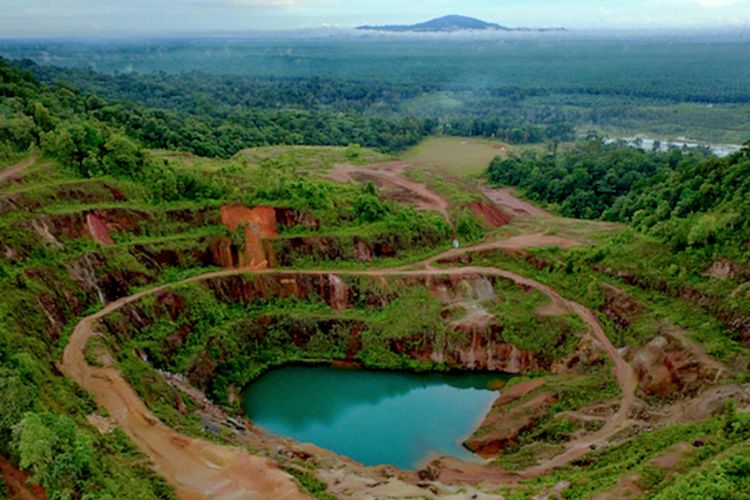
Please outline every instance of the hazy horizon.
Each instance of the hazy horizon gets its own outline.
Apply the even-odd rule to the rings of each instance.
[[[0,20],[0,38],[147,36],[179,36],[189,34],[220,34],[274,32],[334,28],[349,29],[362,24],[410,24],[449,14],[465,15],[511,27],[526,27],[535,28],[560,27],[572,30],[694,30],[719,29],[750,30],[750,0],[690,0],[636,1],[598,0],[564,1],[540,0],[495,2],[488,0],[449,2],[442,0],[380,0],[376,6],[356,4],[343,0],[133,0],[126,3],[112,0],[0,0],[4,14]]]

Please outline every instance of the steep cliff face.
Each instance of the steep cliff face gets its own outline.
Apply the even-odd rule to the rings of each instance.
[[[279,236],[278,226],[289,227],[302,226],[311,230],[316,230],[320,225],[318,221],[308,213],[288,208],[278,208],[262,206],[251,208],[240,205],[222,205],[221,210],[221,222],[233,236],[218,239],[212,248],[215,260],[223,267],[229,269],[265,269],[277,265],[272,241]],[[282,265],[286,263],[286,257]]]
[[[400,336],[382,336],[375,316],[367,315],[385,308],[402,293],[416,286],[425,286],[439,294],[454,298],[487,285],[482,277],[458,278],[454,276],[396,277],[370,276],[347,277],[329,273],[280,274],[240,275],[210,279],[198,285],[213,297],[218,306],[255,306],[281,299],[296,299],[300,304],[322,302],[328,305],[332,312],[310,313],[289,311],[252,316],[233,323],[230,329],[218,328],[216,336],[202,326],[199,318],[191,319],[193,311],[179,291],[159,293],[152,308],[145,308],[136,303],[122,309],[121,318],[105,319],[106,328],[113,334],[124,339],[139,335],[158,322],[167,320],[174,326],[170,332],[162,322],[160,330],[166,332],[153,354],[146,353],[151,359],[158,358],[167,363],[172,359],[185,359],[183,348],[190,346],[191,355],[184,372],[192,384],[215,395],[225,394],[228,379],[238,388],[251,380],[233,377],[238,364],[256,371],[267,365],[284,362],[284,358],[341,361],[375,367],[405,368],[415,361],[425,367],[441,365],[455,368],[520,374],[551,369],[549,357],[541,353],[526,351],[501,340],[502,327],[495,323],[482,328],[456,329],[448,343],[438,333],[405,331]],[[172,372],[174,366],[157,366]]]
[[[57,214],[39,213],[13,224],[9,232],[12,236],[2,242],[3,256],[8,263],[18,263],[30,256],[36,248],[51,246],[63,251],[72,240],[86,239],[95,241],[103,245],[109,245],[113,243],[115,233],[124,233],[136,238],[147,234],[151,237],[178,235],[182,232],[220,224],[219,211],[212,207],[202,208],[183,208],[151,211],[132,208],[104,208]]]

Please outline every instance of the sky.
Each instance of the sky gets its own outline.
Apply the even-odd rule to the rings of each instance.
[[[683,28],[750,27],[750,0],[468,0],[460,1],[438,0],[0,0],[0,37],[169,35],[186,33],[285,30],[323,27],[352,27],[362,24],[394,24],[419,22],[447,14],[462,14],[513,27],[563,27],[572,29],[651,28]]]

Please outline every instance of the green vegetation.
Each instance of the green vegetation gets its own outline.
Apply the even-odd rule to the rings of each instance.
[[[658,35],[653,38],[555,39],[555,44],[534,36],[502,40],[457,39],[439,40],[319,37],[314,39],[296,38],[153,40],[136,43],[0,43],[0,54],[17,59],[28,57],[44,63],[54,51],[56,63],[69,69],[28,66],[47,81],[60,80],[109,100],[131,102],[197,117],[209,114],[233,121],[247,115],[278,116],[289,110],[314,110],[318,113],[348,113],[381,116],[389,120],[417,119],[443,135],[494,137],[515,143],[562,140],[572,137],[572,126],[581,131],[595,129],[622,136],[644,133],[663,138],[687,137],[704,141],[741,144],[749,133],[746,55],[747,45],[743,39],[718,40],[702,35],[679,39]],[[285,124],[267,131],[266,141],[284,133]],[[200,119],[189,124],[204,133]],[[99,72],[72,68],[90,68],[93,60]],[[205,150],[217,147],[202,140]]]
[[[562,493],[565,499],[586,498],[605,491],[621,492],[616,482],[627,477],[635,477],[635,483],[649,496],[660,498],[742,498],[746,491],[745,484],[748,478],[746,453],[750,431],[747,422],[750,414],[727,411],[724,416],[714,417],[702,423],[674,424],[649,432],[643,432],[622,443],[591,452],[570,466],[555,471],[545,477],[524,483],[512,493],[511,498],[525,498],[562,480],[571,483]],[[682,442],[692,449],[683,455],[679,470],[695,470],[683,476],[651,465],[652,460],[665,454],[671,447]]]
[[[310,474],[303,471],[295,467],[286,467],[284,470],[294,477],[299,482],[302,487],[310,493],[318,500],[336,500],[336,497],[327,493],[327,485]]]
[[[480,174],[485,171],[489,162],[495,157],[508,151],[513,146],[496,141],[455,137],[434,137],[426,139],[400,156],[405,160],[417,165],[432,166],[439,166],[454,177],[466,177]]]
[[[678,150],[665,154],[608,144],[595,140],[560,155],[526,155],[494,160],[489,169],[489,177],[493,182],[521,187],[530,198],[552,204],[564,216],[626,222],[667,240],[675,251],[690,250],[700,251],[707,256],[731,249],[735,251],[733,257],[744,257],[736,253],[750,237],[750,204],[750,151],[746,149],[725,159],[707,158],[701,154],[684,154]]]

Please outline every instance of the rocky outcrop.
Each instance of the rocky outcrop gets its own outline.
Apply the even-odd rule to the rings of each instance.
[[[747,279],[747,274],[750,274],[740,264],[725,259],[721,259],[712,263],[712,265],[701,275],[711,278],[721,280],[733,279],[741,275],[746,275],[742,276]]]
[[[448,364],[469,369],[501,372],[515,374],[520,374],[549,369],[549,364],[541,359],[539,355],[528,351],[524,351],[511,344],[493,341],[493,335],[489,334],[489,338],[474,332],[470,337],[469,345],[465,347],[458,347],[453,351],[446,354]]]
[[[221,209],[221,222],[233,235],[229,237],[219,238],[212,242],[209,249],[211,253],[213,262],[224,268],[263,268],[284,265],[289,258],[285,258],[279,263],[276,258],[278,252],[272,240],[278,238],[278,227],[292,228],[300,226],[312,231],[318,230],[321,223],[309,213],[289,208],[265,207],[248,208],[240,205],[223,205]],[[312,253],[309,249],[302,257],[306,257]],[[325,247],[327,242],[322,240],[321,246]],[[285,254],[285,248],[280,254]]]
[[[483,457],[490,457],[497,456],[503,449],[516,443],[519,436],[526,431],[533,428],[548,411],[551,406],[557,402],[557,395],[550,393],[541,393],[522,402],[516,403],[543,385],[544,380],[536,380],[515,385],[504,392],[493,405],[491,412],[487,415],[477,431],[464,444],[467,448]]]
[[[631,362],[639,381],[638,389],[643,396],[664,399],[678,399],[696,394],[704,386],[715,381],[718,376],[716,367],[710,367],[698,361],[694,355],[674,340],[659,336],[653,339],[647,344],[633,354]]]
[[[604,297],[604,304],[600,307],[600,311],[604,313],[612,319],[619,328],[626,328],[645,311],[645,306],[622,290],[606,283],[601,284]]]

